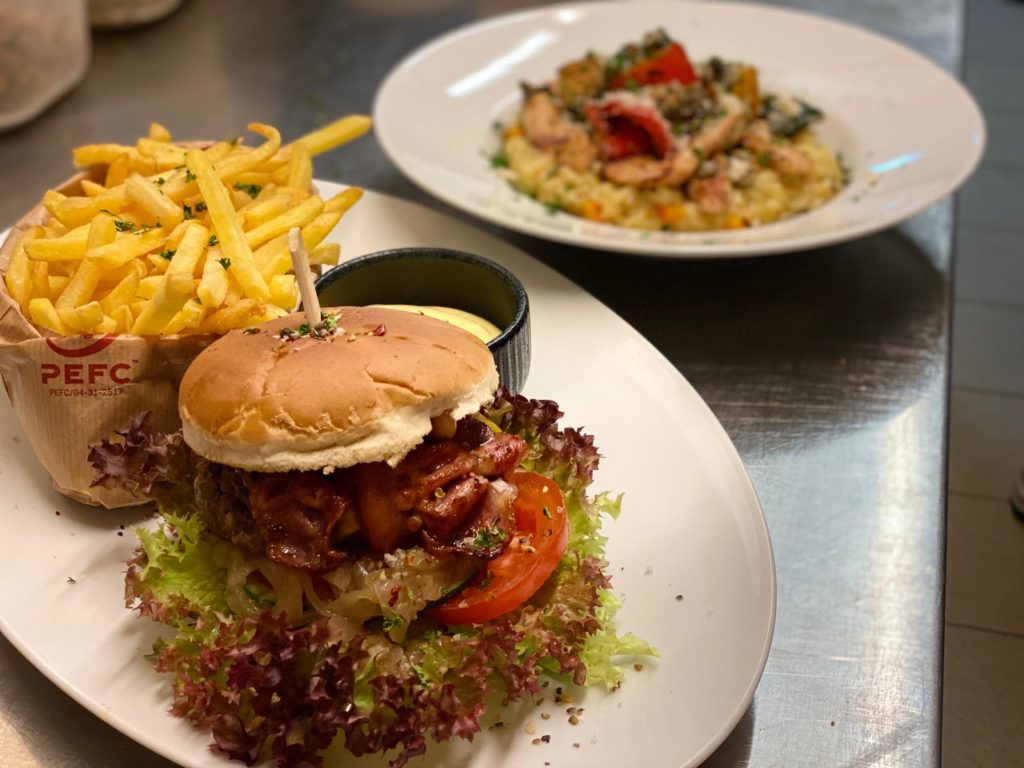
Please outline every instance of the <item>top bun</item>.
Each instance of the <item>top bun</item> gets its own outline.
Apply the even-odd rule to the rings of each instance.
[[[179,408],[186,444],[208,460],[242,469],[265,472],[342,468],[365,462],[384,461],[394,466],[432,430],[431,419],[446,413],[457,419],[474,412],[491,399],[499,379],[489,348],[472,335],[444,321],[396,310],[347,307],[323,310],[336,315],[339,331],[320,340],[305,335],[287,341],[280,336],[284,329],[298,330],[306,319],[299,313],[260,325],[257,330],[233,330],[199,354],[183,376],[179,393]]]

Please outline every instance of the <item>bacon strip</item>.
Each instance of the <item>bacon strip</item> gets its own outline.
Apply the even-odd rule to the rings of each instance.
[[[503,482],[496,489],[494,481],[508,474],[521,464],[529,448],[519,436],[496,435],[486,442],[470,447],[455,440],[438,440],[422,444],[394,469],[383,463],[361,465],[327,475],[317,472],[266,474],[253,474],[250,502],[253,517],[265,537],[267,557],[286,566],[315,570],[330,568],[345,556],[348,533],[359,532],[351,541],[362,542],[375,552],[384,553],[417,539],[433,551],[457,551],[490,558],[502,550],[515,521],[511,511],[515,491]]]

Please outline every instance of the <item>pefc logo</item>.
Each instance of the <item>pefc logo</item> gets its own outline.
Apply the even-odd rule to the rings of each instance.
[[[69,344],[70,338],[59,339],[45,338],[47,346],[59,356],[76,362],[49,362],[40,364],[40,383],[54,386],[80,385],[95,386],[107,386],[129,384],[132,380],[130,373],[131,367],[129,363],[88,362],[83,360],[102,351],[111,345],[116,338],[117,334],[108,334],[97,339],[82,338],[88,342],[83,346],[74,346]]]

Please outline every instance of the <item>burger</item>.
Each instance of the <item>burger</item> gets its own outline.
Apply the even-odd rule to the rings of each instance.
[[[618,513],[620,498],[586,493],[599,459],[591,435],[558,426],[562,414],[553,401],[532,400],[501,391],[490,351],[472,335],[439,319],[379,308],[338,308],[325,311],[316,325],[297,315],[227,334],[198,355],[185,374],[179,392],[180,433],[155,433],[146,413],[89,452],[99,485],[121,487],[157,500],[157,524],[137,530],[140,544],[128,566],[126,604],[176,631],[153,648],[155,669],[172,675],[173,713],[212,733],[214,751],[249,764],[270,758],[283,766],[322,765],[321,751],[338,738],[353,754],[388,753],[396,767],[426,750],[428,740],[472,739],[495,692],[506,705],[540,689],[542,674],[577,685],[619,686],[623,657],[654,652],[634,635],[616,635],[600,518]]]

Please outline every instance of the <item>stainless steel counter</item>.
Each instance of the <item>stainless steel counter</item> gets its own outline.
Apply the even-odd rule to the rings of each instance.
[[[713,408],[738,446],[763,502],[774,541],[778,571],[778,616],[773,650],[752,708],[707,766],[929,766],[939,764],[943,612],[945,486],[952,205],[945,201],[900,228],[844,245],[796,255],[708,262],[671,262],[580,250],[499,230],[499,234],[584,286],[641,331],[681,370]],[[156,118],[184,137],[220,137],[253,119],[269,121],[294,136],[329,116],[370,109],[375,90],[390,67],[418,44],[468,21],[532,4],[505,0],[360,0],[295,3],[191,1],[179,13],[153,27],[95,37],[92,68],[78,90],[31,126],[0,136],[0,221],[10,221],[37,201],[42,189],[69,175],[69,148],[82,142],[131,140]],[[0,637],[0,764],[13,767],[110,766],[164,767],[170,764],[122,736],[64,696]],[[961,51],[962,5],[958,0],[805,0],[789,3],[860,24],[901,40],[956,72]],[[461,216],[414,188],[391,166],[371,138],[356,151],[318,161],[316,174],[388,192]]]

